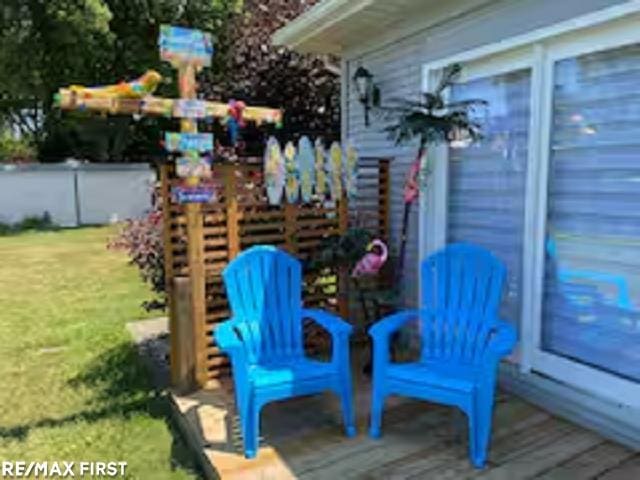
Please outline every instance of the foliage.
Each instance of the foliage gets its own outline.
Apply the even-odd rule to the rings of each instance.
[[[33,144],[32,139],[28,137],[15,138],[7,131],[0,132],[0,163],[9,163],[28,162],[34,160],[37,152]]]
[[[42,216],[28,216],[19,222],[12,224],[0,223],[0,236],[14,234],[32,230],[39,231],[57,230],[59,228],[52,220],[49,213],[45,212]]]
[[[351,270],[355,265],[367,252],[367,245],[371,242],[372,238],[370,232],[364,229],[356,228],[350,228],[342,235],[337,234],[329,236],[322,240],[306,267],[310,270],[314,271],[326,268],[342,267]]]
[[[176,95],[177,88],[173,80],[176,71],[159,60],[157,37],[160,24],[167,23],[204,29],[213,33],[214,42],[223,44],[224,25],[238,7],[240,0],[149,0],[145,1],[103,0],[4,0],[0,14],[0,124],[10,124],[33,137],[43,160],[57,160],[70,156],[105,161],[139,158],[143,151],[159,154],[159,132],[166,127],[166,119],[147,119],[138,122],[130,118],[119,119],[92,117],[87,113],[61,113],[52,109],[52,97],[58,88],[72,84],[93,85],[111,83],[138,76],[147,68],[155,68],[169,79],[158,92],[162,95]],[[224,62],[225,51],[218,49],[213,62]]]
[[[143,307],[149,310],[162,309],[166,308],[166,298],[163,243],[162,230],[162,213],[159,206],[141,219],[131,219],[124,222],[116,235],[109,240],[108,245],[109,249],[125,251],[130,258],[130,262],[138,268],[141,278],[150,286],[152,290],[159,298],[143,302]]]
[[[222,50],[228,52],[221,68],[203,71],[200,85],[206,97],[226,101],[231,97],[243,100],[250,104],[284,108],[283,129],[274,133],[290,139],[292,135],[304,133],[323,136],[330,141],[339,137],[339,70],[336,59],[325,56],[302,55],[284,47],[271,45],[271,36],[273,32],[314,4],[316,0],[245,0],[241,12],[235,15],[229,23],[225,39],[228,43],[219,46]],[[244,133],[244,139],[250,142],[255,137],[260,137],[259,133],[248,128]]]
[[[417,102],[409,99],[393,99],[390,106],[380,107],[378,111],[385,119],[392,118],[396,121],[384,129],[397,144],[405,144],[417,136],[419,139],[421,152],[427,144],[434,144],[456,140],[461,135],[472,141],[478,140],[481,136],[480,125],[471,119],[470,115],[475,108],[487,105],[486,101],[479,99],[471,99],[453,102],[446,102],[443,96],[444,90],[452,84],[461,71],[460,65],[456,64],[444,69],[438,87],[432,92],[423,93],[423,100]]]
[[[148,315],[138,306],[148,293],[148,288],[139,280],[123,254],[104,250],[104,237],[112,233],[112,227],[69,229],[46,233],[32,232],[14,237],[0,238],[0,258],[7,259],[0,269],[0,327],[4,341],[0,353],[0,377],[4,380],[0,393],[0,457],[39,461],[46,459],[112,459],[127,462],[127,477],[146,479],[174,479],[199,478],[193,471],[179,436],[172,437],[168,417],[169,407],[163,397],[157,395],[125,327],[126,323]]]

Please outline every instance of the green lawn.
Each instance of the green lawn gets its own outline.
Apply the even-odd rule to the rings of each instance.
[[[189,478],[196,476],[189,456],[167,422],[167,400],[153,392],[124,325],[131,320],[150,316],[140,308],[140,303],[150,295],[123,254],[105,250],[106,239],[112,231],[106,227],[52,232],[28,233],[0,238],[0,460],[84,460],[127,461],[127,477],[144,479]]]

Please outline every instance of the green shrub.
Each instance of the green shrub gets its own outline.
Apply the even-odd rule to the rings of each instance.
[[[25,162],[35,161],[37,153],[35,146],[30,138],[23,137],[19,139],[14,138],[9,132],[5,131],[0,133],[0,162],[8,163]]]
[[[0,236],[4,236],[19,233],[24,231],[35,230],[40,231],[57,230],[59,227],[53,222],[49,213],[45,211],[42,216],[27,216],[20,221],[14,224],[0,223]]]

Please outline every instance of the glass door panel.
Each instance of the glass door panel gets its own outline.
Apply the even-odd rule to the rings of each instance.
[[[488,104],[485,112],[478,111],[475,119],[481,123],[484,138],[472,146],[462,149],[450,149],[447,224],[447,242],[469,242],[488,248],[506,264],[508,272],[507,284],[501,315],[517,327],[520,322],[522,279],[522,261],[525,199],[530,116],[531,69],[528,68],[453,85],[450,97],[452,101],[474,98],[487,100]]]
[[[640,382],[640,45],[633,45],[557,61],[553,70],[553,95],[549,168],[544,288],[540,348],[546,352],[636,382]]]

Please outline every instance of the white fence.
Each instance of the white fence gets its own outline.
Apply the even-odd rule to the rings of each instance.
[[[72,226],[96,224],[103,224],[123,219],[140,217],[151,208],[151,198],[155,175],[154,171],[148,164],[103,164],[66,163],[58,164],[8,165],[0,166],[0,223],[16,223],[28,216],[41,216],[47,211],[55,225]]]

